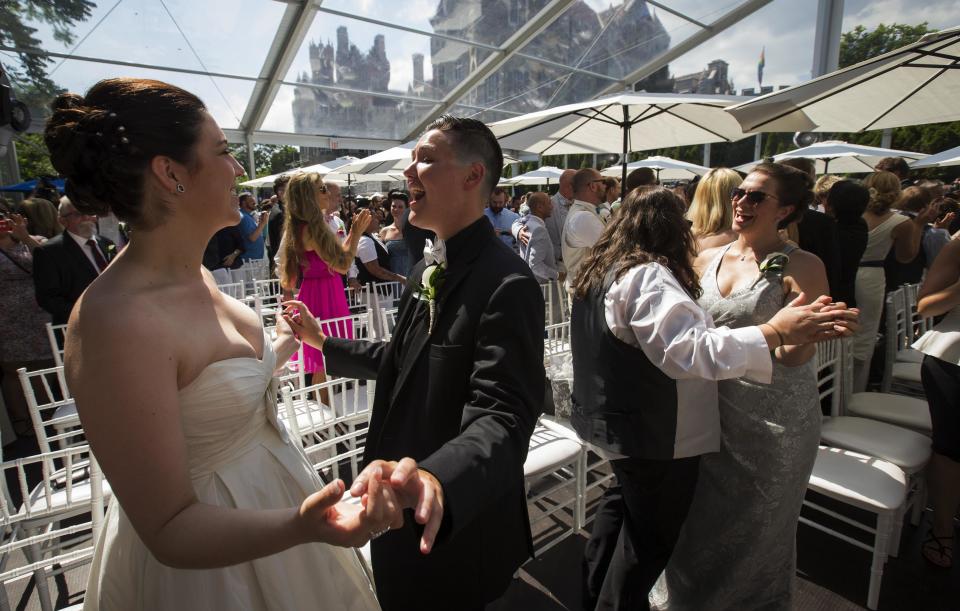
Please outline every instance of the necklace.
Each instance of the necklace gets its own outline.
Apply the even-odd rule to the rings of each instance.
[[[738,253],[730,253],[734,256],[738,258],[740,262],[743,262],[750,258],[754,260],[754,262],[759,263],[761,259],[756,256],[755,252],[750,254],[742,252]],[[781,250],[785,244],[783,241],[778,246],[769,252],[775,252]]]

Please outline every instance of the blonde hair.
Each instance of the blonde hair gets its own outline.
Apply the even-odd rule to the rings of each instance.
[[[820,201],[829,191],[832,186],[843,179],[841,177],[834,175],[822,175],[815,183],[814,188],[815,200]]]
[[[878,171],[868,176],[864,181],[864,186],[868,188],[870,199],[866,210],[877,215],[881,215],[887,212],[899,199],[901,195],[900,179],[897,175],[886,171]]]
[[[335,269],[344,269],[352,262],[353,256],[344,250],[340,241],[327,224],[324,214],[324,209],[317,203],[319,196],[327,192],[320,174],[300,172],[290,178],[285,194],[285,216],[278,269],[278,273],[282,286],[287,289],[295,289],[301,266],[304,262],[307,242],[312,245],[321,259]]]
[[[51,202],[42,198],[32,198],[23,200],[21,207],[24,215],[28,221],[28,231],[33,235],[38,235],[48,238],[52,238],[61,233],[63,228],[58,221],[58,211],[56,206]]]
[[[691,204],[687,213],[687,217],[692,223],[691,230],[696,237],[713,234],[730,229],[732,225],[732,212],[731,191],[739,186],[743,180],[737,172],[728,168],[714,168],[704,175],[697,186]]]

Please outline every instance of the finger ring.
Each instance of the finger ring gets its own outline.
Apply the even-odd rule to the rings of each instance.
[[[384,534],[390,530],[390,526],[388,526],[380,530],[370,532],[370,540],[373,540],[379,537]]]

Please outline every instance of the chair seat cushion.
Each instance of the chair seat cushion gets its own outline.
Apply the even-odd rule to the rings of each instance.
[[[896,362],[911,363],[921,363],[925,355],[921,352],[912,348],[907,348],[896,353]]]
[[[853,394],[847,404],[846,410],[849,414],[882,421],[902,426],[927,434],[932,430],[929,409],[925,400],[903,395],[888,393],[862,392]]]
[[[829,448],[821,446],[818,451],[813,471],[809,481],[809,489],[851,505],[857,506],[872,512],[893,511],[902,506],[906,498],[906,476],[900,468],[889,462],[839,448]]]
[[[582,444],[568,437],[541,425],[536,428],[531,438],[527,457],[524,466],[524,476],[527,481],[532,481],[562,466],[574,462],[582,451]]]
[[[931,443],[930,438],[911,430],[884,422],[867,418],[843,416],[825,419],[821,428],[821,440],[825,445],[842,448],[875,457],[893,463],[909,474],[921,470],[931,457]]]
[[[904,381],[912,383],[921,384],[921,364],[916,362],[898,362],[893,365],[892,372],[893,379],[900,381]]]

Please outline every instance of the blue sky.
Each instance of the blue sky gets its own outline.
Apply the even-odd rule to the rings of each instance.
[[[169,15],[159,0],[99,0],[94,16],[77,29],[78,39],[87,36],[75,51],[76,55],[106,58],[112,57],[145,64],[170,65],[247,76],[258,76],[286,4],[272,0],[165,0]],[[723,59],[730,63],[730,73],[737,88],[756,86],[756,66],[762,46],[766,48],[765,84],[788,85],[810,79],[817,0],[774,0],[771,4],[672,63],[669,68],[676,75],[700,70],[712,59]],[[200,94],[223,127],[236,127],[253,85],[249,81],[143,70],[70,60],[59,66],[53,76],[60,85],[81,92],[101,78],[122,75],[147,76],[170,81]],[[405,91],[412,77],[411,54],[419,52],[429,58],[429,37],[318,12],[306,41],[336,41],[336,27],[347,24],[351,41],[364,52],[372,46],[375,34],[384,33],[391,65],[390,89]],[[896,22],[914,24],[925,20],[936,29],[960,25],[960,0],[924,0],[922,14],[916,10],[917,0],[846,0],[843,29]],[[322,6],[424,30],[431,30],[428,20],[435,10],[438,0],[325,0]],[[737,4],[739,0],[666,0],[667,4],[707,22]],[[263,128],[288,132],[292,127],[291,103],[294,87],[282,87]],[[693,27],[664,11],[657,11],[674,44],[694,31]],[[288,79],[309,67],[306,42],[296,55]],[[46,49],[65,53],[71,50],[53,40],[47,27],[40,25],[40,35]],[[595,10],[621,4],[624,0],[586,0]],[[11,57],[0,53],[0,61],[9,62]],[[425,67],[430,78],[429,59]]]

